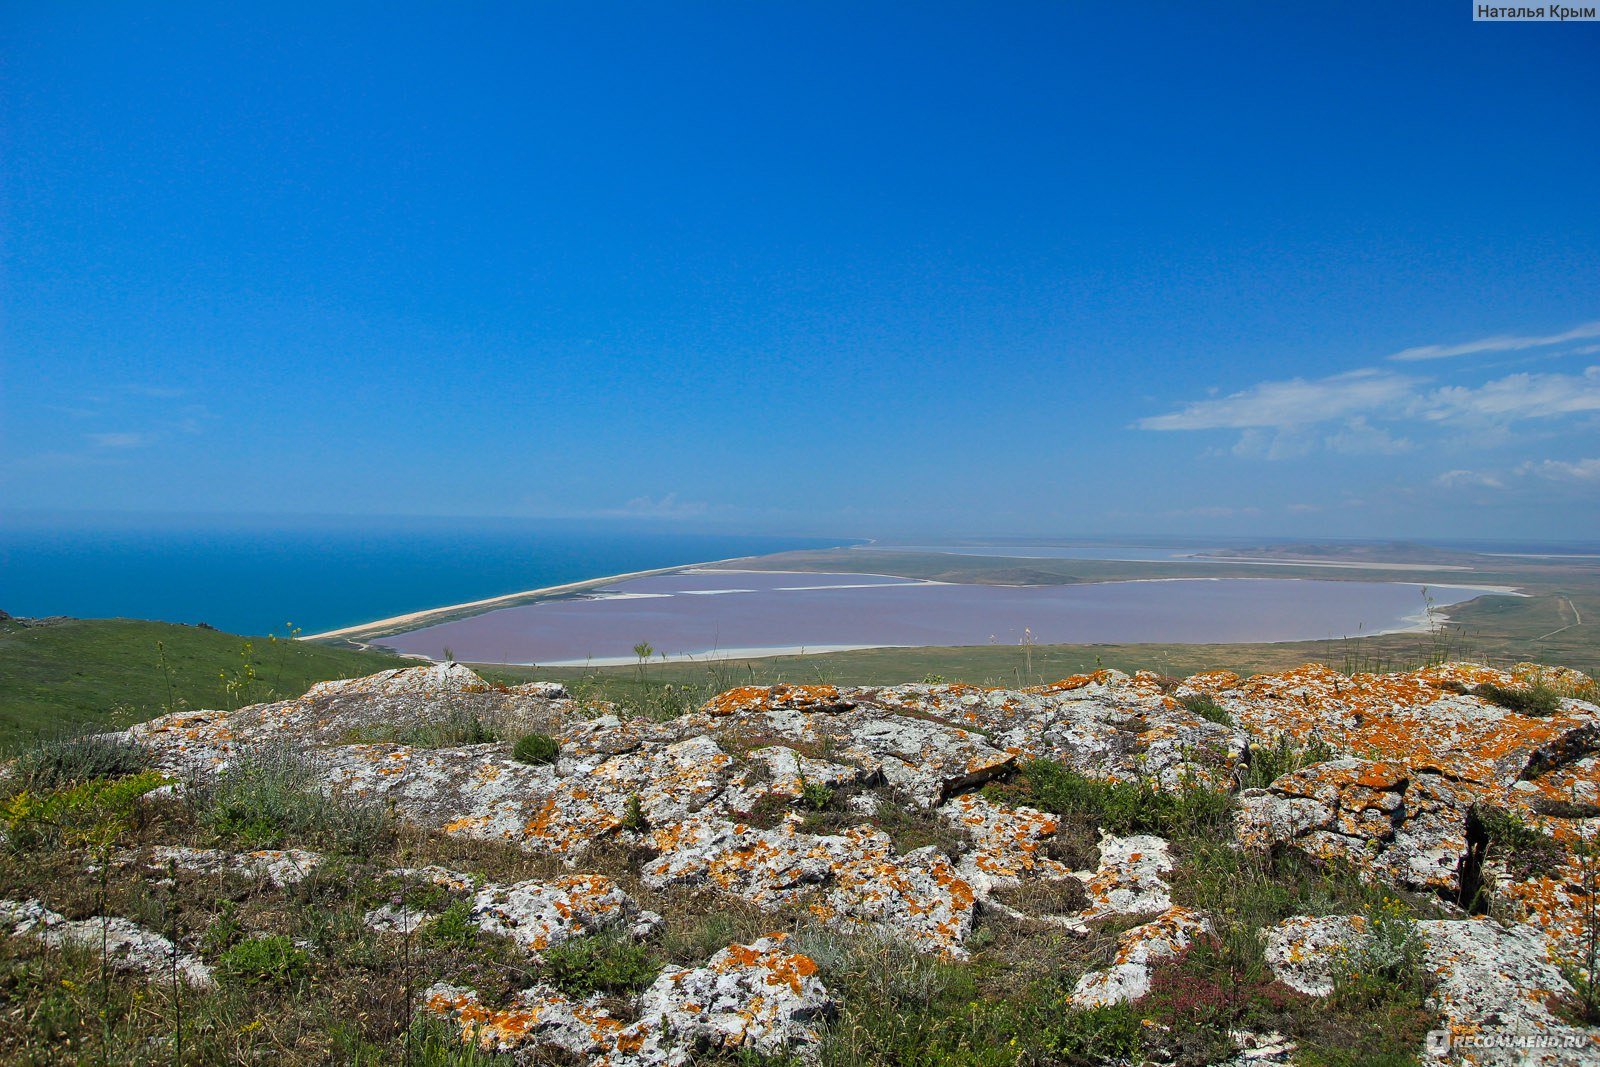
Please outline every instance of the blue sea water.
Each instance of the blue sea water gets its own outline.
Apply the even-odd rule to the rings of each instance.
[[[96,524],[92,526],[15,525],[0,529],[0,609],[19,616],[125,617],[208,624],[227,631],[248,634],[287,633],[289,625],[313,633],[418,610],[621,573],[728,558],[850,543],[842,539],[645,531],[619,524],[537,523],[462,520],[458,522],[335,523],[291,528]]]

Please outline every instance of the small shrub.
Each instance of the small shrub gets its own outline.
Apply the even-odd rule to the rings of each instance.
[[[289,842],[360,856],[369,855],[386,844],[394,832],[393,815],[375,798],[323,793],[321,767],[289,748],[265,747],[242,756],[230,769],[211,781],[194,784],[188,792],[199,822],[212,830],[220,839],[255,848],[278,847]]]
[[[1178,698],[1181,705],[1190,712],[1206,720],[1226,726],[1233,726],[1233,721],[1230,713],[1207,694],[1195,693]]]
[[[243,929],[237,918],[237,905],[231,901],[223,900],[222,909],[211,921],[201,935],[200,946],[207,955],[218,956],[241,939]]]
[[[437,917],[423,924],[418,930],[419,938],[426,944],[438,947],[469,948],[476,943],[479,931],[472,919],[472,904],[465,900],[458,900],[453,902]]]
[[[1560,710],[1562,699],[1558,692],[1543,682],[1538,682],[1528,687],[1505,687],[1492,683],[1483,683],[1475,687],[1474,694],[1508,710],[1530,717],[1542,717],[1552,715]]]
[[[285,935],[271,935],[242,940],[221,954],[218,960],[218,971],[223,980],[231,984],[288,985],[302,977],[309,968],[309,957]]]
[[[512,753],[513,758],[523,763],[533,765],[545,765],[555,763],[559,757],[559,744],[553,737],[536,732],[525,735],[515,743]]]
[[[654,981],[659,966],[645,947],[625,938],[606,934],[571,939],[544,950],[542,972],[548,982],[566,994],[579,998],[598,993],[628,994],[639,991]]]
[[[1147,777],[1131,781],[1106,781],[1081,774],[1056,761],[1034,760],[1022,766],[1024,802],[1070,819],[1087,820],[1113,834],[1152,833],[1168,836],[1214,832],[1227,824],[1233,807],[1231,794],[1194,785],[1174,791],[1160,789]]]
[[[828,810],[835,805],[835,790],[823,783],[807,781],[802,775],[801,780],[801,791],[799,799],[802,806],[812,811],[818,812]]]
[[[4,826],[6,845],[17,851],[56,845],[102,845],[133,828],[138,818],[138,799],[146,793],[166,783],[167,779],[157,772],[147,771],[133,776],[116,779],[97,779],[43,794],[25,790],[10,797],[0,808],[0,825]]]
[[[648,820],[643,809],[642,800],[638,793],[631,793],[628,798],[621,826],[623,830],[641,834],[647,832],[649,828]]]
[[[88,781],[129,776],[147,770],[151,764],[149,753],[135,742],[116,735],[84,734],[44,740],[19,755],[13,769],[15,781],[34,791],[48,791]]]
[[[1313,737],[1303,744],[1299,744],[1287,735],[1280,735],[1272,745],[1251,744],[1248,762],[1241,775],[1240,788],[1266,788],[1279,777],[1336,758],[1334,750],[1319,738]]]
[[[1535,874],[1550,873],[1564,863],[1564,849],[1551,837],[1528,825],[1516,813],[1497,808],[1477,808],[1476,812],[1480,825],[1488,837],[1491,849],[1499,853],[1504,862],[1513,881],[1521,881]]]
[[[1369,911],[1363,936],[1338,959],[1334,973],[1335,999],[1348,1003],[1376,1002],[1391,999],[1401,990],[1425,991],[1426,981],[1423,969],[1424,942],[1418,924],[1399,899],[1387,898],[1378,907]]]

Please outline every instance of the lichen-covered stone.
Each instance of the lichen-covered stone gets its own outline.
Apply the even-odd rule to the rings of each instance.
[[[809,957],[785,951],[785,935],[775,933],[748,945],[732,944],[698,968],[667,967],[636,1000],[635,1020],[626,1024],[594,1001],[579,1003],[544,985],[524,990],[503,1007],[485,1006],[474,991],[443,982],[424,992],[424,1010],[450,1019],[460,1027],[463,1041],[488,1051],[518,1052],[548,1047],[589,1059],[593,1067],[687,1067],[698,1050],[748,1051],[768,1055],[804,1048],[819,1039],[815,1026],[831,1008],[831,1001]]]
[[[473,898],[472,920],[486,932],[512,938],[534,955],[569,939],[614,928],[636,937],[645,936],[660,923],[660,915],[640,909],[635,901],[610,879],[599,875],[578,875],[549,882],[527,881],[509,885],[484,885]]]
[[[1265,957],[1275,976],[1285,985],[1298,992],[1315,996],[1328,996],[1333,992],[1335,975],[1340,960],[1349,957],[1367,928],[1364,916],[1294,916],[1279,923],[1265,932]]]
[[[785,934],[772,934],[748,945],[733,944],[696,969],[666,969],[639,998],[640,1019],[654,1024],[640,1058],[644,1058],[670,1034],[674,1047],[660,1062],[689,1063],[683,1050],[696,1047],[749,1051],[769,1055],[817,1041],[816,1026],[831,1008],[831,1000],[810,957],[785,951]]]
[[[1172,907],[1171,888],[1165,877],[1173,868],[1168,844],[1164,839],[1150,835],[1132,835],[1124,837],[1102,835],[1099,847],[1100,859],[1098,868],[1085,884],[1091,903],[1081,916],[1084,921],[1111,916],[1153,914],[1165,912]]]
[[[141,853],[124,853],[115,858],[120,863],[136,863],[152,870],[164,870],[170,867],[189,872],[214,875],[224,873],[245,878],[262,879],[279,888],[293,885],[305,879],[323,862],[320,854],[299,849],[275,849],[236,853],[215,849],[204,849],[176,846],[155,846]]]
[[[1473,802],[1473,792],[1436,772],[1399,763],[1337,758],[1279,778],[1267,790],[1249,790],[1240,795],[1236,829],[1241,845],[1260,849],[1287,843],[1319,858],[1353,864],[1367,876],[1410,888],[1455,892],[1459,887],[1459,867],[1466,850],[1467,812]]]
[[[1173,906],[1151,921],[1129,929],[1119,937],[1117,953],[1108,967],[1084,975],[1076,984],[1071,998],[1074,1005],[1081,1009],[1137,1000],[1149,992],[1153,965],[1174,959],[1187,950],[1196,938],[1213,930],[1209,919],[1187,908]]]
[[[74,945],[101,954],[113,969],[149,975],[169,976],[175,971],[188,985],[203,988],[213,984],[212,970],[197,957],[180,951],[169,939],[125,918],[113,916],[99,916],[73,921],[47,908],[36,898],[24,901],[0,900],[0,927],[12,936],[31,936],[50,946]]]

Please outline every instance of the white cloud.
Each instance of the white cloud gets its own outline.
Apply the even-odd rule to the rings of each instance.
[[[1233,429],[1240,433],[1230,451],[1235,457],[1274,460],[1302,457],[1320,449],[1345,455],[1395,455],[1417,449],[1416,432],[1425,427],[1455,429],[1470,447],[1501,447],[1514,439],[1509,428],[1518,421],[1568,419],[1574,416],[1600,416],[1600,366],[1591,366],[1578,373],[1516,373],[1474,385],[1423,388],[1425,380],[1368,368],[1317,380],[1296,379],[1264,382],[1233,394],[1193,401],[1170,413],[1139,419],[1135,428],[1160,431]]]
[[[1391,455],[1410,451],[1414,446],[1413,442],[1402,437],[1395,437],[1387,431],[1371,425],[1365,416],[1359,416],[1347,421],[1343,427],[1323,437],[1323,444],[1329,451],[1352,455]]]
[[[1600,483],[1600,458],[1588,458],[1574,461],[1546,460],[1538,462],[1529,461],[1518,468],[1518,473],[1532,475],[1556,481],[1572,481],[1588,483],[1593,482]]]
[[[1139,420],[1136,427],[1156,431],[1267,428],[1285,429],[1364,413],[1401,403],[1412,394],[1417,380],[1385,371],[1365,369],[1316,380],[1295,379],[1263,383],[1224,397],[1190,402],[1178,411]]]
[[[1449,345],[1434,344],[1409,348],[1388,357],[1392,361],[1418,361],[1448,358],[1485,352],[1513,351],[1566,343],[1600,336],[1600,321],[1584,324],[1559,334],[1540,336],[1499,335],[1461,344]]]
[[[1500,478],[1490,473],[1463,469],[1458,469],[1445,472],[1435,478],[1435,484],[1447,489],[1482,488],[1503,488],[1503,483]]]
[[[1580,374],[1547,373],[1543,374],[1518,373],[1474,387],[1453,386],[1440,388],[1419,401],[1418,413],[1433,421],[1448,421],[1462,416],[1497,421],[1552,417],[1600,410],[1600,366],[1590,366]]]

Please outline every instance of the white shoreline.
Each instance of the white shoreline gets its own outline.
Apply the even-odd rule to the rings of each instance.
[[[379,630],[420,629],[430,624],[422,621],[435,616],[454,615],[465,612],[479,614],[505,607],[518,606],[517,602],[559,594],[601,587],[623,581],[713,567],[725,563],[740,562],[754,557],[744,556],[632,572],[550,586],[457,604],[427,609],[309,635],[301,635],[299,640],[318,640],[338,638]],[[420,622],[424,625],[409,625]]]

